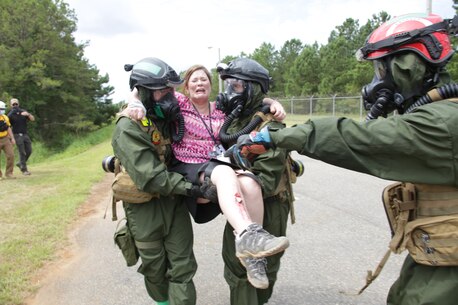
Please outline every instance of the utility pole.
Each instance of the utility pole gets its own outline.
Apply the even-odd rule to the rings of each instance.
[[[218,76],[219,93],[223,92],[222,91],[222,79]],[[216,48],[218,49],[218,61],[217,65],[218,64],[221,62],[221,58],[220,47]],[[209,47],[207,48],[209,49],[213,49],[213,47],[211,46]]]
[[[426,12],[428,15],[432,13],[432,0],[426,0]]]

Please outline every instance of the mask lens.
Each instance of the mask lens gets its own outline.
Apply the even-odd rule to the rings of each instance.
[[[377,77],[377,78],[381,80],[385,78],[387,71],[385,62],[380,60],[375,60],[373,61],[375,74]]]
[[[243,92],[245,88],[245,81],[237,79],[231,78],[229,78],[225,80],[225,90],[226,92],[235,93],[239,93],[237,94],[243,93]]]

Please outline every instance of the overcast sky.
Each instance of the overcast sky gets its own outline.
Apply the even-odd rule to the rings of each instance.
[[[178,72],[186,70],[189,66],[199,63],[210,69],[214,67],[218,61],[218,49],[222,58],[228,55],[236,56],[243,52],[250,54],[264,42],[273,44],[278,51],[287,40],[296,38],[307,44],[318,43],[325,44],[332,30],[343,23],[348,17],[358,20],[361,27],[374,14],[385,11],[392,16],[396,16],[407,13],[426,12],[428,0],[380,0],[376,1],[358,0],[284,0],[128,0],[66,0],[75,11],[78,19],[78,31],[74,34],[77,42],[89,41],[89,45],[85,50],[85,57],[100,70],[101,74],[109,73],[110,84],[115,87],[114,103],[126,99],[129,92],[128,79],[130,74],[123,70],[124,64],[136,62],[145,57],[157,57],[165,61]],[[447,18],[454,17],[453,0],[432,0],[432,12]]]

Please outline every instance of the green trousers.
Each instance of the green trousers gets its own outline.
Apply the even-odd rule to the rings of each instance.
[[[454,305],[458,304],[458,267],[435,267],[418,264],[408,255],[405,260],[401,270],[399,278],[395,282],[390,289],[387,301],[387,305]]]
[[[261,305],[267,303],[273,292],[274,285],[276,281],[278,271],[280,267],[280,259],[284,253],[279,253],[267,258],[267,275],[269,279],[269,285],[268,289],[256,289],[247,281],[246,270],[241,264],[239,260],[235,255],[235,237],[232,228],[229,223],[226,223],[223,239],[222,254],[225,266],[224,269],[224,277],[230,288],[230,305]],[[289,205],[287,199],[281,200],[267,200],[264,204],[264,213],[263,228],[275,236],[285,236],[286,233],[289,209]]]
[[[196,292],[193,279],[197,269],[197,264],[193,251],[193,232],[190,217],[186,206],[179,197],[167,200],[160,198],[148,203],[140,204],[125,204],[124,207],[129,228],[136,242],[140,242],[139,251],[141,262],[138,272],[144,275],[146,289],[151,298],[156,301],[169,301],[169,305],[196,305]]]

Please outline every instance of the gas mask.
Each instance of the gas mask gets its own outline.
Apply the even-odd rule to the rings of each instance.
[[[379,116],[386,117],[387,114],[397,109],[398,111],[402,112],[401,106],[404,99],[399,93],[395,93],[394,85],[389,75],[381,79],[377,72],[371,83],[362,88],[362,94],[364,106],[367,111],[366,121],[372,120],[378,118]]]
[[[363,87],[362,92],[365,107],[369,112],[366,117],[366,121],[374,119],[380,116],[385,116],[396,109],[402,115],[405,109],[417,99],[433,87],[438,81],[437,72],[432,71],[428,71],[425,63],[419,56],[412,52],[392,56],[372,61],[374,64],[375,75],[371,83]]]
[[[147,108],[147,114],[152,117],[158,119],[163,119],[168,121],[173,122],[177,119],[179,114],[181,114],[178,102],[173,93],[174,92],[169,92],[159,100],[151,103],[150,107]]]
[[[219,93],[216,99],[216,107],[227,115],[237,109],[238,110],[237,115],[240,113],[245,103],[249,98],[249,93],[251,88],[249,83],[243,80],[238,79],[234,78],[228,78],[224,80],[225,89],[224,93]]]

